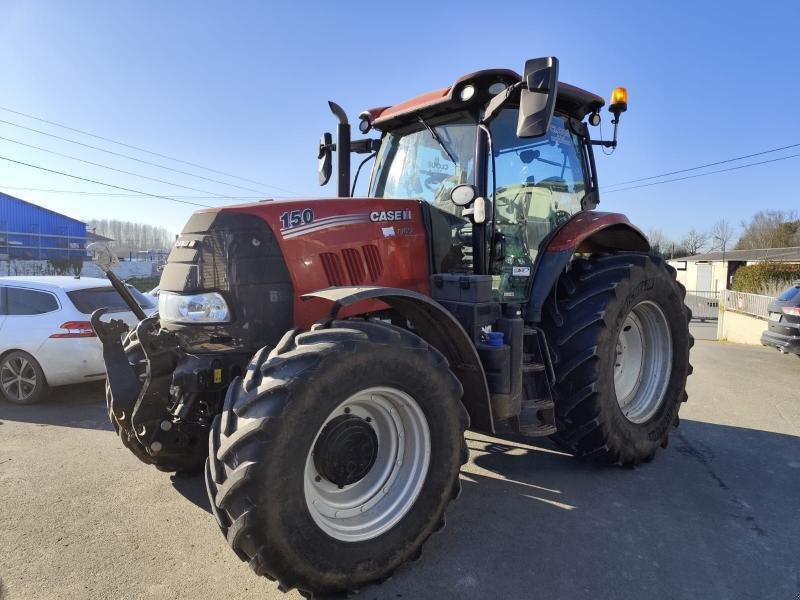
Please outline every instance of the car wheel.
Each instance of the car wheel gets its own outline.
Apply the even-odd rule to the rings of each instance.
[[[47,387],[43,371],[34,358],[30,355],[21,351],[12,351],[4,356],[0,362],[0,390],[5,398],[9,401],[16,404],[32,404],[40,401]]]

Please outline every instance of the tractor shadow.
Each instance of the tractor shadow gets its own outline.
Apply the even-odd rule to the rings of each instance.
[[[679,430],[672,432],[669,448],[658,452],[655,462],[635,468],[596,467],[582,463],[545,439],[533,445],[467,432],[470,460],[461,470],[462,495],[447,511],[447,528],[428,539],[419,561],[400,568],[389,581],[360,590],[364,599],[517,598],[643,598],[662,599],[795,597],[800,586],[796,547],[800,532],[796,498],[800,495],[800,437],[763,431],[684,420]],[[172,485],[188,502],[210,513],[203,477],[173,478]]]
[[[170,483],[177,492],[192,504],[206,512],[211,514],[211,506],[206,490],[204,478],[202,474],[187,476],[174,474],[170,476]]]
[[[796,552],[800,531],[796,501],[800,491],[800,437],[685,420],[666,450],[659,450],[655,462],[635,468],[595,467],[580,462],[545,439],[532,445],[467,433],[471,461],[461,469],[462,494],[447,512],[447,528],[427,541],[420,561],[399,570],[391,581],[362,591],[366,598],[665,598],[714,598],[789,597],[800,589]]]

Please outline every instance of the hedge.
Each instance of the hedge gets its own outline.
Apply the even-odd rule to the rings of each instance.
[[[143,293],[149,291],[155,287],[159,285],[160,277],[150,277],[148,278],[131,278],[126,280],[126,284],[127,283],[133,286]]]
[[[764,262],[758,264],[740,267],[734,274],[732,290],[748,293],[761,294],[765,288],[773,287],[777,284],[789,283],[800,278],[800,265],[771,262]]]

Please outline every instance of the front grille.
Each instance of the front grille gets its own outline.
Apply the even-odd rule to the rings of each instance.
[[[165,328],[180,332],[182,344],[189,351],[255,350],[265,345],[275,345],[282,335],[292,327],[293,289],[286,264],[275,236],[264,220],[254,215],[222,212],[206,212],[193,215],[183,230],[176,245],[171,252],[161,278],[160,289],[183,294],[205,291],[217,291],[224,296],[233,316],[233,322],[217,325],[188,325],[164,324]]]

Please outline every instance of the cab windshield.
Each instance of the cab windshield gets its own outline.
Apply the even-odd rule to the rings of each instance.
[[[418,198],[448,211],[453,211],[448,192],[457,184],[474,183],[475,150],[477,127],[474,119],[465,113],[417,123],[412,126],[390,132],[384,137],[377,158],[369,196],[393,198]]]

